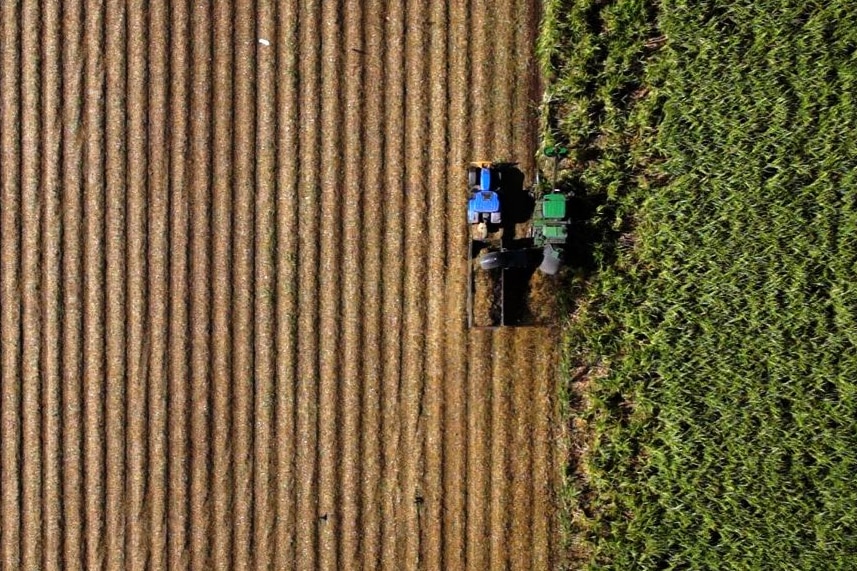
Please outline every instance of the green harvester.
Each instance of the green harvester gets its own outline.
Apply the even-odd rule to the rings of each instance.
[[[552,184],[549,186],[550,190],[546,191],[544,185],[537,184],[534,190],[536,202],[533,220],[533,236],[535,244],[544,248],[544,256],[543,261],[539,268],[543,273],[550,275],[556,274],[562,266],[563,253],[568,237],[568,195],[556,187],[557,176],[559,159],[568,155],[568,149],[560,146],[547,146],[544,151],[545,155],[554,159]]]

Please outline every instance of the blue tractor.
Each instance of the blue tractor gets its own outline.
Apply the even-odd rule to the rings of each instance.
[[[472,163],[468,169],[468,182],[470,195],[468,203],[468,223],[475,228],[476,235],[482,235],[482,240],[498,229],[502,222],[501,201],[499,192],[501,173],[494,164],[485,162],[483,163]]]

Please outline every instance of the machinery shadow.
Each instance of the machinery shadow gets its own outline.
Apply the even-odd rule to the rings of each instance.
[[[515,165],[508,165],[503,167],[499,190],[503,197],[503,218],[504,236],[514,240],[515,224],[523,223],[532,218],[535,202],[533,198],[524,186],[525,177],[523,172]]]
[[[530,268],[514,268],[505,270],[504,287],[504,295],[505,299],[518,300],[518,303],[510,303],[506,305],[506,323],[510,325],[540,325],[531,313],[529,306],[525,301],[529,295],[531,279],[537,270],[535,266]]]
[[[614,230],[612,226],[616,212],[615,207],[610,204],[606,193],[587,193],[585,187],[575,187],[573,196],[569,198],[570,223],[569,236],[565,251],[565,264],[587,277],[600,268],[613,263],[616,259],[618,242],[623,230]]]

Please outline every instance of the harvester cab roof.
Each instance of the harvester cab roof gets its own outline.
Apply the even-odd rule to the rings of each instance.
[[[545,219],[552,220],[562,220],[566,218],[567,203],[566,196],[560,193],[554,193],[544,196],[542,203],[542,214]]]
[[[538,243],[549,243],[560,247],[565,244],[568,236],[567,209],[567,198],[565,194],[556,191],[541,197],[537,202],[537,210],[538,214],[533,221],[533,231]]]

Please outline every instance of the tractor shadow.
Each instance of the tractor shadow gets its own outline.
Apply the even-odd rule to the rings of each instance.
[[[534,199],[524,186],[525,178],[524,173],[515,165],[507,165],[502,168],[502,175],[499,185],[499,191],[503,198],[503,216],[504,242],[516,239],[515,232],[515,225],[527,222],[532,218],[535,205]],[[505,246],[512,247],[511,243]]]
[[[527,223],[534,217],[535,200],[525,185],[525,175],[516,164],[502,166],[502,174],[498,189],[503,198],[503,247],[509,249],[518,249],[533,248],[534,242],[532,237],[521,237],[517,225]],[[538,264],[528,268],[509,268],[504,271],[503,290],[505,321],[507,325],[524,325],[533,323],[526,301],[529,292],[531,278],[536,271]]]

